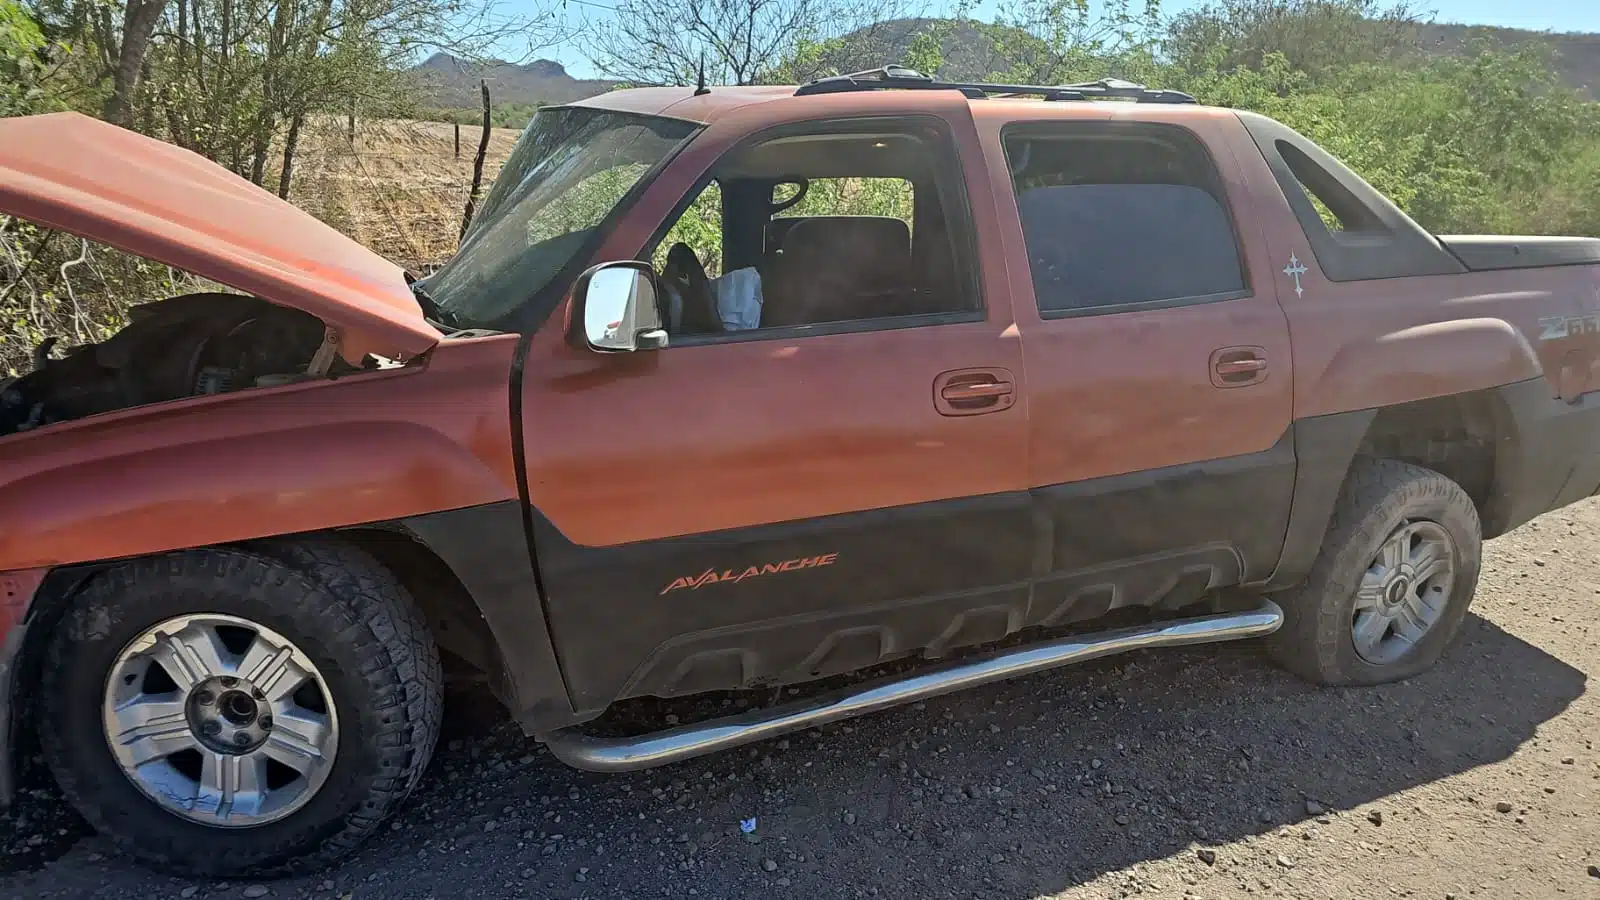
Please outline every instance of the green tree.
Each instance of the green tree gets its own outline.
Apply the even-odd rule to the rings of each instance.
[[[1001,6],[995,21],[980,30],[994,57],[1003,64],[989,74],[994,78],[1010,82],[1043,85],[1065,84],[1115,77],[1142,82],[1151,81],[1160,69],[1157,58],[1161,26],[1159,0],[1107,0],[1094,9],[1087,0],[1010,0]]]
[[[27,10],[14,0],[0,0],[0,117],[25,114],[45,110],[55,105],[46,88],[50,58],[53,48]]]
[[[1177,14],[1167,25],[1161,44],[1164,56],[1179,70],[1196,75],[1239,68],[1261,69],[1268,55],[1281,55],[1293,69],[1307,74],[1314,81],[1357,66],[1379,63],[1402,65],[1418,56],[1421,13],[1405,0],[1384,6],[1384,0],[1222,0]]]

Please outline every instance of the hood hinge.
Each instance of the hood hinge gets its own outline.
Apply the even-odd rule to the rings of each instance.
[[[318,378],[326,377],[331,370],[334,361],[338,359],[341,340],[341,336],[338,330],[331,327],[326,327],[322,343],[314,354],[307,368],[307,375]]]

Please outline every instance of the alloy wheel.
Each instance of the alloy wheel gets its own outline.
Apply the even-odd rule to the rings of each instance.
[[[1403,522],[1382,545],[1363,576],[1357,592],[1351,634],[1355,649],[1360,658],[1374,665],[1388,665],[1406,654],[1430,632],[1445,613],[1455,574],[1453,542],[1445,528],[1428,520]]]
[[[198,614],[171,618],[144,630],[119,653],[107,676],[103,712],[104,733],[117,764],[137,788],[166,811],[200,824],[232,828],[258,826],[287,817],[310,801],[325,782],[336,756],[339,734],[337,713],[323,676],[307,656],[283,635],[243,618],[218,614]]]

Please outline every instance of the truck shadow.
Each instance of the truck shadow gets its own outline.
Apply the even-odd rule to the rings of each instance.
[[[1585,674],[1478,616],[1470,616],[1449,655],[1430,673],[1401,684],[1355,689],[1317,689],[1275,669],[1253,644],[1142,653],[1018,680],[885,713],[650,772],[598,777],[565,769],[540,750],[523,773],[565,819],[567,833],[626,834],[651,844],[636,859],[615,851],[601,861],[570,842],[543,851],[551,896],[584,893],[567,868],[605,884],[699,885],[700,896],[738,896],[781,877],[782,896],[838,896],[840,884],[904,895],[1031,897],[1050,894],[1127,867],[1343,811],[1399,822],[1411,810],[1382,801],[1398,792],[1506,758],[1586,691]],[[739,834],[735,822],[758,815],[756,836]],[[588,802],[564,805],[565,784]],[[534,819],[535,840],[547,840],[551,829]]]

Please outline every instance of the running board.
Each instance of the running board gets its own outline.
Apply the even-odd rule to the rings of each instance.
[[[937,669],[877,680],[798,702],[631,737],[608,738],[592,736],[573,726],[542,736],[556,758],[575,768],[600,772],[624,772],[658,766],[973,687],[1134,650],[1229,641],[1269,635],[1281,626],[1284,614],[1277,604],[1264,599],[1258,608],[1248,612],[1217,614],[1074,636],[950,664]]]

